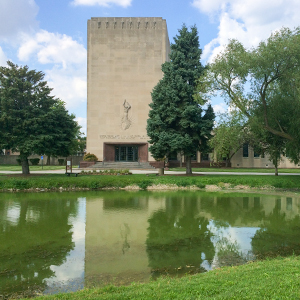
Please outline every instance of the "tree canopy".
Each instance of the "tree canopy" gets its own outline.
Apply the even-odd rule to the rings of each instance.
[[[217,123],[213,131],[213,137],[210,139],[209,144],[214,151],[215,156],[216,154],[217,161],[222,161],[225,157],[226,163],[226,167],[230,166],[231,162],[231,159],[237,151],[241,148],[244,143],[248,143],[250,137],[248,129],[245,123],[245,118],[241,114],[236,111],[231,112],[226,114],[221,114]]]
[[[200,61],[200,57],[202,52],[199,46],[199,41],[197,29],[194,25],[190,30],[184,25],[174,39],[174,44],[171,44],[170,62],[169,60],[162,65],[163,77],[154,88],[152,94],[152,102],[150,105],[149,117],[147,123],[147,133],[150,138],[149,143],[152,145],[148,148],[155,159],[161,159],[175,152],[185,155],[186,166],[187,174],[191,173],[191,156],[195,155],[197,150],[205,151],[208,147],[207,141],[210,137],[214,119],[214,113],[210,104],[205,111],[196,100],[196,82],[204,69]],[[204,101],[200,103],[204,105]]]
[[[50,95],[52,89],[47,84],[44,80],[44,75],[41,71],[29,70],[28,66],[21,67],[8,61],[8,67],[0,67],[0,144],[5,148],[20,152],[20,157],[22,164],[22,171],[25,175],[29,173],[28,156],[35,154],[59,155],[64,156],[70,155],[74,147],[75,139],[79,132],[80,127],[75,120],[75,116],[68,113],[62,101]]]
[[[241,43],[236,40],[231,40],[222,53],[217,56],[206,71],[204,75],[200,78],[198,87],[204,97],[209,92],[218,91],[222,94],[229,104],[237,108],[246,116],[249,128],[255,127],[261,131],[260,136],[267,136],[267,133],[278,138],[268,138],[269,144],[274,141],[274,145],[279,142],[279,137],[285,141],[285,147],[290,155],[290,159],[296,163],[299,162],[300,144],[300,120],[299,116],[300,110],[300,100],[299,96],[300,90],[300,27],[293,30],[287,28],[284,28],[272,34],[266,41],[262,41],[258,46],[247,50]]]

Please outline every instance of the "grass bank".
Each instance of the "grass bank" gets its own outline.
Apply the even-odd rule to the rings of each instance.
[[[213,175],[191,176],[172,175],[158,176],[154,174],[124,175],[117,176],[111,175],[80,175],[77,177],[69,177],[63,174],[35,175],[28,176],[0,175],[0,191],[15,190],[22,190],[45,189],[49,190],[66,189],[103,189],[112,188],[119,189],[127,187],[137,187],[142,190],[149,189],[154,186],[160,189],[188,188],[192,186],[197,188],[204,189],[214,185],[222,189],[242,189],[246,187],[255,188],[265,188],[270,189],[275,188],[300,190],[300,176],[288,175],[281,176],[267,175]]]
[[[160,278],[156,281],[145,284],[133,284],[129,286],[120,286],[122,287],[108,286],[103,288],[87,289],[73,293],[45,296],[36,298],[37,300],[98,299],[141,299],[145,300],[150,299],[300,299],[300,257],[290,257],[256,262],[236,267],[227,267],[200,274],[186,276],[182,278]]]

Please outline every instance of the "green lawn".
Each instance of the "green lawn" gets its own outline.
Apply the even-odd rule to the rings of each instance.
[[[251,263],[245,265],[232,267],[226,267],[205,273],[194,275],[189,275],[182,278],[160,278],[156,281],[145,284],[133,284],[129,286],[120,286],[122,287],[108,286],[103,288],[87,289],[78,292],[39,297],[34,299],[40,300],[95,299],[109,299],[113,300],[124,299],[178,299],[182,300],[193,299],[250,299],[300,299],[300,257],[290,257],[285,259],[281,258]]]
[[[44,165],[43,168],[41,165],[35,166],[30,165],[30,171],[34,171],[51,170],[58,170],[65,169],[65,166],[48,166]],[[22,167],[18,165],[0,165],[0,171],[22,171]],[[79,167],[77,166],[73,167],[74,169]]]
[[[273,168],[192,168],[192,171],[195,172],[247,172],[266,173],[275,173],[275,169]],[[279,173],[300,173],[300,168],[298,169],[278,169]],[[170,168],[170,171],[183,171],[183,172],[187,169],[183,168]]]

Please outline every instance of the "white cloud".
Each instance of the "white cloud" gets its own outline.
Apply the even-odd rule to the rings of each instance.
[[[260,41],[269,37],[272,31],[282,28],[283,26],[293,28],[299,25],[299,21],[300,1],[296,0],[266,0],[262,2],[261,0],[201,0],[193,0],[192,4],[202,12],[218,20],[219,26],[219,32],[217,37],[204,47],[203,59],[211,59],[217,53],[222,50],[223,46],[228,43],[228,39],[237,39],[247,47],[256,46]]]
[[[92,6],[96,5],[103,6],[107,7],[107,6],[115,4],[116,5],[124,7],[127,7],[131,5],[132,0],[73,0],[72,4],[76,5],[81,5]]]
[[[6,66],[6,63],[8,59],[7,58],[1,47],[0,48],[0,66]]]
[[[220,114],[224,113],[228,111],[228,106],[224,103],[218,103],[220,104],[216,104],[212,105],[213,109],[215,114]]]
[[[46,75],[45,77],[50,87],[54,88],[53,89],[52,94],[64,101],[68,110],[72,110],[86,103],[87,92],[86,91],[86,70],[84,66],[80,66],[78,70],[73,66],[65,69],[63,68],[54,67],[53,69],[44,71]]]
[[[23,42],[20,48],[19,47],[18,58],[22,61],[28,61],[31,56],[36,56],[38,60],[41,64],[50,64],[48,63],[61,64],[65,68],[70,64],[82,64],[86,59],[86,50],[83,45],[72,39],[71,37],[64,34],[51,33],[45,30],[41,30],[33,36],[23,35]]]
[[[14,42],[14,39],[18,37],[19,33],[24,32],[32,32],[39,25],[35,18],[38,12],[38,7],[34,0],[0,0],[0,40],[2,39],[8,42]]]
[[[68,110],[73,109],[80,106],[86,102],[86,50],[83,45],[74,40],[70,36],[59,34],[51,33],[44,30],[41,30],[33,36],[23,35],[23,41],[18,52],[18,58],[22,61],[26,62],[33,59],[33,60],[37,59],[40,64],[46,64],[52,66],[52,67],[45,70],[45,78],[48,82],[49,86],[53,88],[52,94],[64,101]]]

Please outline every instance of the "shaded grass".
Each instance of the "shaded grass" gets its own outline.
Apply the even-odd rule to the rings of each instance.
[[[300,257],[290,257],[285,259],[280,258],[252,263],[244,265],[232,267],[226,267],[205,273],[186,276],[182,278],[160,278],[156,281],[144,284],[133,284],[129,286],[123,286],[119,287],[111,286],[107,286],[103,288],[89,289],[73,293],[46,296],[35,298],[39,300],[62,299],[145,299],[246,299],[300,299]]]
[[[21,189],[19,190],[40,188],[49,189],[57,189],[59,188],[70,189],[89,188],[87,189],[119,188],[123,188],[127,186],[136,185],[145,190],[149,186],[161,184],[164,185],[176,185],[180,187],[196,186],[203,189],[206,185],[217,185],[223,189],[226,183],[233,187],[239,185],[246,185],[255,188],[268,187],[272,187],[284,189],[300,189],[300,176],[288,175],[281,176],[267,175],[214,175],[192,176],[175,176],[171,175],[157,176],[154,174],[147,175],[143,174],[114,176],[113,175],[97,176],[89,175],[74,177],[69,177],[63,174],[46,174],[48,175],[22,176],[18,176],[4,175],[0,176],[0,190],[13,189]]]

